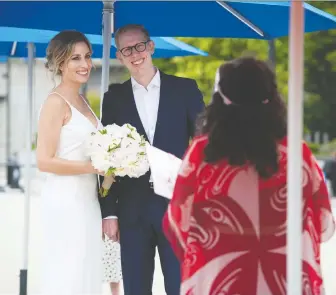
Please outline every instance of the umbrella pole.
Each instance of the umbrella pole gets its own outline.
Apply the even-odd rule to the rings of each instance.
[[[289,54],[289,86],[288,109],[288,160],[287,183],[288,187],[287,214],[287,295],[297,295],[302,294],[302,209],[303,205],[302,196],[302,147],[303,125],[303,90],[304,36],[304,9],[302,0],[292,0],[290,12],[290,31]]]
[[[27,295],[28,264],[29,244],[30,215],[30,204],[31,182],[32,139],[32,113],[33,91],[33,71],[34,49],[34,43],[28,43],[28,81],[27,122],[27,140],[26,145],[25,182],[24,213],[24,217],[23,244],[23,248],[22,267],[20,271],[20,295]]]
[[[11,160],[11,108],[10,95],[11,75],[11,65],[10,58],[8,58],[7,62],[7,66],[6,81],[7,85],[6,87],[7,89],[6,106],[6,135],[7,140],[6,145],[6,158],[7,166],[6,164],[7,185],[10,186],[11,184],[11,180],[10,182],[11,175],[9,175],[9,166],[11,163],[10,158]]]
[[[102,71],[101,84],[100,107],[100,118],[102,113],[102,108],[104,93],[108,90],[109,80],[109,68],[110,54],[111,42],[113,30],[112,26],[114,25],[113,15],[114,9],[113,7],[114,1],[104,1],[103,16],[103,50]]]

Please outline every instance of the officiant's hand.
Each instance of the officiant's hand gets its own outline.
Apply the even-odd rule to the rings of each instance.
[[[119,240],[119,231],[118,220],[116,219],[103,219],[102,223],[103,229],[103,233],[105,233],[107,237],[113,241],[118,242]]]

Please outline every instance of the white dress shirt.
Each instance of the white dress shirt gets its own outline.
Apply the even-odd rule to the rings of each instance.
[[[153,144],[158,112],[160,96],[160,74],[158,70],[157,70],[155,75],[147,87],[147,89],[141,85],[132,77],[131,80],[134,97],[135,102],[137,109],[139,115],[147,136],[151,144]]]
[[[146,88],[138,83],[132,76],[131,78],[132,88],[135,102],[138,113],[141,121],[144,128],[150,144],[153,144],[156,126],[158,112],[160,97],[160,85],[161,83],[159,70],[156,70],[156,74]],[[104,219],[117,218],[114,216],[109,216]]]

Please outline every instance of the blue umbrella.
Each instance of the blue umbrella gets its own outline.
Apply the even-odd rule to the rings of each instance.
[[[114,28],[116,29],[126,24],[133,23],[143,24],[149,31],[152,36],[209,37],[228,37],[272,39],[288,35],[289,27],[289,15],[290,1],[279,2],[227,1],[116,1],[114,5]],[[43,1],[0,1],[0,26],[10,26],[53,30],[76,29],[85,33],[102,34],[102,17],[103,3],[99,1]],[[336,28],[336,18],[308,4],[305,4],[305,32]]]
[[[27,57],[27,42],[31,42],[35,43],[35,57],[45,57],[48,42],[58,33],[54,31],[5,27],[0,27],[0,56],[23,57]],[[187,56],[197,55],[206,56],[207,53],[185,43],[170,37],[154,37],[151,39],[155,42],[156,48],[153,57],[156,58],[162,57]],[[102,58],[103,46],[103,40],[102,36],[88,34],[86,35],[93,46],[93,58]],[[110,57],[115,57],[116,52],[116,48],[114,40],[112,40],[112,45],[110,51]]]
[[[191,3],[187,1],[175,1],[169,2],[165,1],[161,2],[157,1],[136,1],[128,2],[116,2],[115,7],[115,27],[117,28],[128,23],[140,23],[148,27],[153,35],[169,36],[198,37],[218,37],[266,39],[268,40],[288,35],[289,29],[289,21],[290,1],[275,2],[255,1],[196,1]],[[332,28],[336,28],[336,17],[322,11],[311,5],[305,3],[305,32],[327,30]],[[128,13],[133,10],[138,12],[134,14]],[[155,12],[156,11],[164,11],[164,14]],[[169,26],[163,26],[166,22]]]
[[[289,12],[290,8],[289,1],[284,2],[222,1],[121,1],[108,0],[104,1],[49,1],[0,1],[0,26],[7,26],[53,30],[76,29],[87,34],[103,34],[104,41],[101,98],[108,87],[108,58],[110,54],[111,36],[112,28],[117,29],[124,24],[135,23],[144,25],[149,31],[151,36],[184,37],[230,37],[264,39],[271,40],[275,38],[288,35],[289,27]],[[336,28],[336,18],[305,3],[305,32]],[[103,17],[100,16],[103,10]]]

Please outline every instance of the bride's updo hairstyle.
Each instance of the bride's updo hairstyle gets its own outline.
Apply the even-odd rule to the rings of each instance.
[[[53,78],[57,77],[62,75],[61,69],[62,65],[68,61],[70,57],[74,47],[77,43],[84,42],[92,52],[92,47],[89,41],[86,36],[82,33],[74,30],[65,30],[55,35],[49,43],[46,52],[46,57],[47,61],[44,66],[53,74]]]

